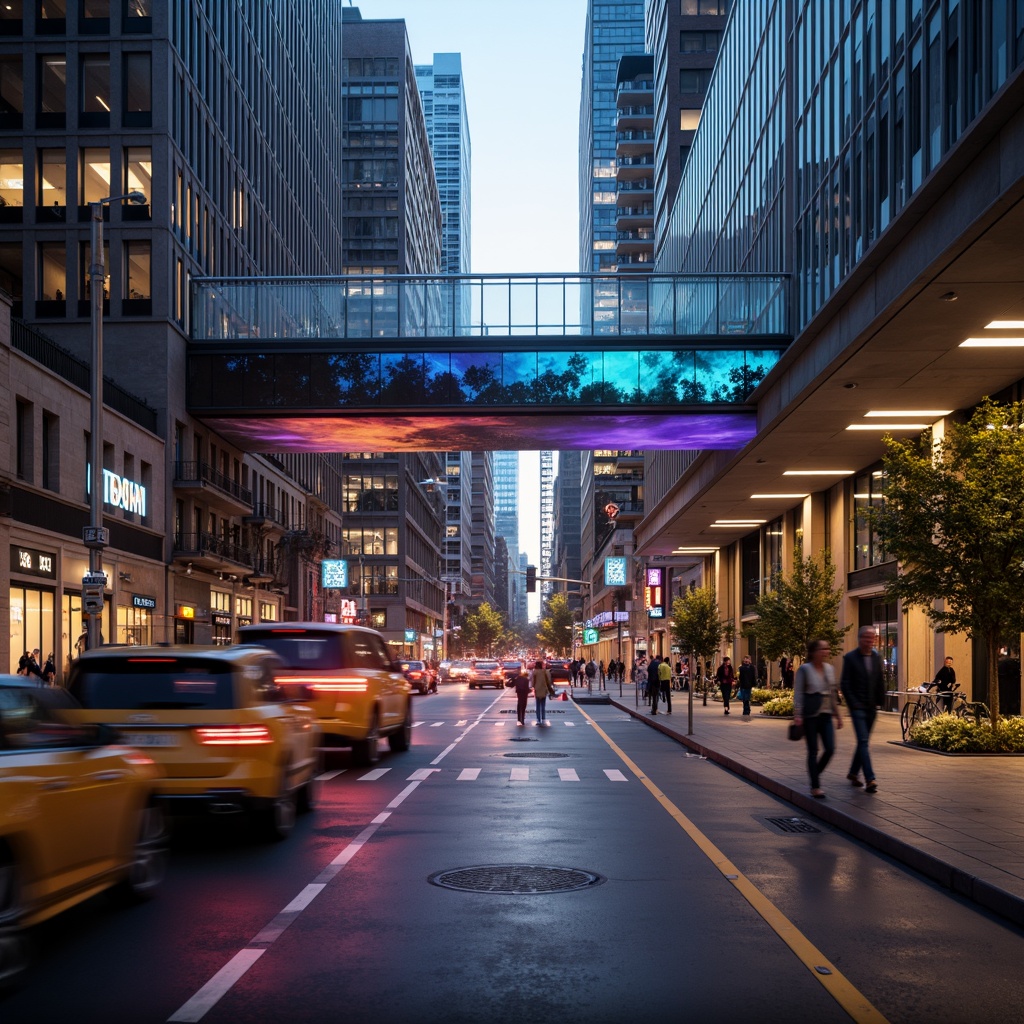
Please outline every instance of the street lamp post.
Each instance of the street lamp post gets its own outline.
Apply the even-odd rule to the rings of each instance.
[[[102,510],[103,500],[102,460],[103,358],[103,305],[105,274],[103,246],[103,206],[124,201],[144,205],[147,201],[145,195],[137,190],[123,195],[106,197],[91,203],[91,258],[89,271],[90,283],[92,350],[91,404],[90,409],[90,461],[89,476],[90,498],[90,525],[83,530],[83,541],[89,549],[89,577],[94,581],[102,575],[103,550],[108,542],[108,532],[103,526]],[[100,645],[103,603],[103,593],[100,589],[98,604],[92,606],[88,623],[88,647],[92,649]]]

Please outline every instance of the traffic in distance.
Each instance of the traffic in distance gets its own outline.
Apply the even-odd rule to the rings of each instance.
[[[394,753],[409,750],[413,717],[411,693],[437,694],[440,680],[503,688],[523,669],[523,659],[445,662],[438,668],[419,660],[394,661],[381,634],[365,627],[317,623],[268,623],[240,628],[235,646],[105,646],[82,654],[74,663],[66,687],[33,685],[23,676],[0,675],[0,990],[10,989],[26,972],[32,928],[108,889],[133,902],[153,895],[165,873],[172,817],[202,815],[245,819],[259,838],[282,841],[292,833],[298,815],[315,809],[315,779],[341,753],[343,763],[372,768],[381,758],[383,739]]]

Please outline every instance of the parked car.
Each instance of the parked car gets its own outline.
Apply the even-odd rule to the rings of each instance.
[[[101,648],[86,652],[72,664],[67,688],[83,707],[76,715],[82,721],[114,727],[128,745],[144,750],[164,771],[155,788],[164,809],[249,814],[269,838],[282,839],[293,829],[296,811],[313,807],[313,780],[318,771],[317,740],[313,711],[308,705],[291,700],[307,696],[288,692],[275,681],[285,665],[267,648],[246,644],[227,647],[182,646]]]
[[[408,751],[412,729],[411,688],[398,663],[392,660],[382,636],[374,630],[356,625],[290,622],[253,624],[237,630],[240,643],[258,643],[272,649],[284,662],[284,670],[275,678],[289,693],[299,698],[310,687],[316,725],[325,746],[351,747],[354,761],[361,766],[373,766],[380,758],[380,738],[386,735],[391,751]]]
[[[112,729],[74,721],[75,703],[62,688],[32,686],[24,677],[1,675],[0,680],[0,990],[16,982],[27,965],[27,929],[107,889],[119,890],[132,899],[149,898],[164,877],[167,837],[163,816],[153,797],[160,772],[152,758],[120,744]]]
[[[504,687],[505,677],[500,663],[496,661],[479,660],[474,662],[469,676],[468,689],[481,688],[485,686]]]
[[[401,661],[402,671],[411,686],[421,694],[438,693],[438,683],[437,676],[434,671],[425,661]]]

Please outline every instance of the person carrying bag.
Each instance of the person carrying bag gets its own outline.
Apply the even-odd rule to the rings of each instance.
[[[797,672],[794,682],[794,726],[803,727],[807,753],[807,764],[811,785],[811,796],[822,800],[826,795],[820,787],[820,776],[832,757],[835,749],[834,728],[842,728],[834,671],[826,661],[831,652],[828,640],[814,640],[808,646],[807,659]],[[818,755],[819,737],[822,745],[822,754]]]
[[[534,690],[537,720],[538,725],[547,725],[546,714],[546,702],[548,697],[554,694],[554,690],[551,673],[544,665],[543,661],[538,660],[530,674],[530,682]]]

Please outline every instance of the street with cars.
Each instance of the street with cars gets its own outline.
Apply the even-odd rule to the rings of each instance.
[[[310,791],[310,812],[297,816],[286,842],[274,842],[245,814],[186,813],[169,818],[167,873],[151,899],[126,903],[96,894],[32,929],[32,959],[19,984],[0,1001],[4,1022],[293,1021],[562,1021],[777,1020],[1008,1021],[1022,1018],[1024,999],[1013,979],[1024,945],[1022,933],[686,748],[621,707],[561,701],[548,709],[548,725],[517,725],[512,690],[482,691],[451,682],[412,700],[411,744],[402,752],[383,748],[374,765],[359,765],[350,750],[330,748]],[[803,821],[811,830],[781,830],[779,822]],[[101,741],[105,726],[82,725]]]

